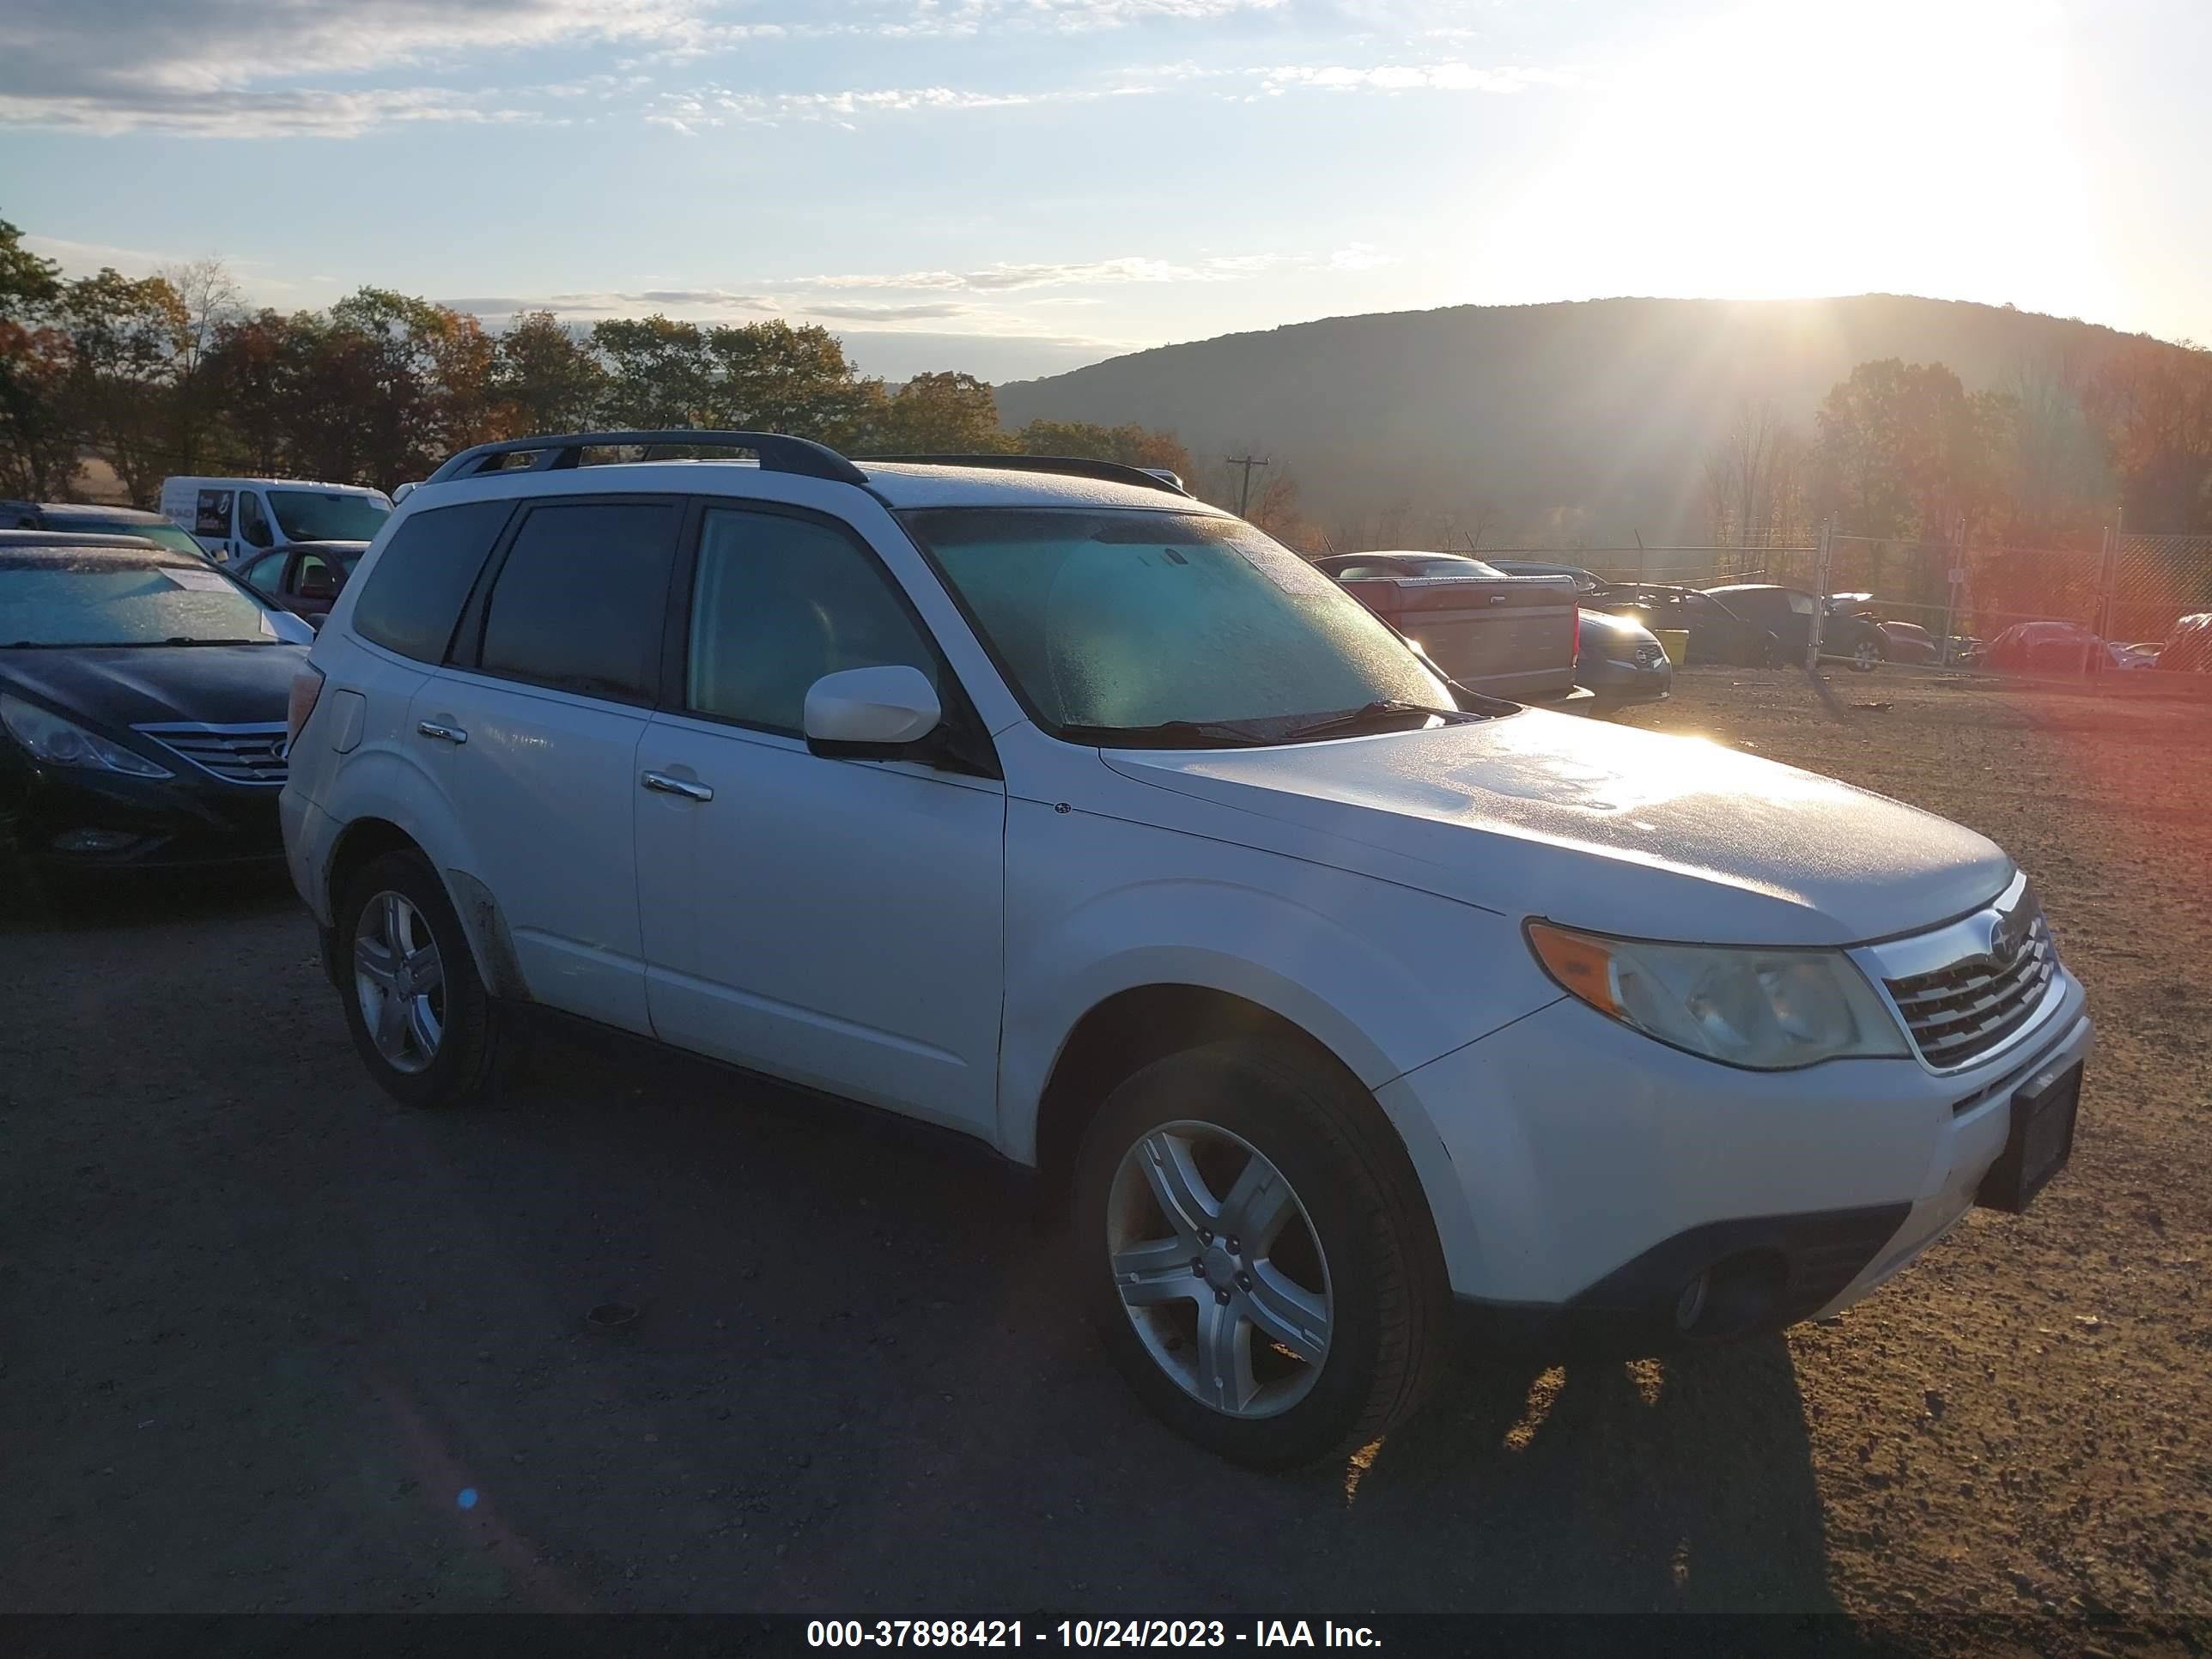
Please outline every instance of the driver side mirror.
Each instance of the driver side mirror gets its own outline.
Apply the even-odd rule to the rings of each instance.
[[[942,705],[928,678],[911,665],[898,665],[850,669],[823,676],[808,689],[804,703],[803,728],[810,751],[820,756],[879,759],[917,757],[917,747],[940,726],[943,718]]]

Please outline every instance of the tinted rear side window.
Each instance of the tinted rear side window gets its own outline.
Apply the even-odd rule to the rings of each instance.
[[[489,594],[480,657],[483,672],[593,696],[651,703],[658,684],[669,579],[682,509],[675,501],[550,503],[532,508],[520,527]]]
[[[362,636],[403,655],[431,664],[442,661],[466,599],[512,507],[507,501],[484,501],[419,512],[400,526],[375,562],[355,608],[354,626]]]

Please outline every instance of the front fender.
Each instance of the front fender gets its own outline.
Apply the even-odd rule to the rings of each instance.
[[[1511,1022],[1560,994],[1536,969],[1510,921],[1491,912],[1328,866],[1123,821],[1097,821],[1020,801],[1010,804],[1007,971],[1000,1079],[999,1147],[1018,1162],[1036,1163],[1039,1107],[1055,1063],[1084,1015],[1115,994],[1155,985],[1192,985],[1242,998],[1296,1025],[1334,1054],[1370,1091]],[[1449,1252],[1455,1258],[1468,1233],[1465,1199],[1438,1132],[1414,1097],[1401,1091],[1377,1101],[1406,1144]],[[1115,883],[1098,874],[1115,866],[1181,871]]]

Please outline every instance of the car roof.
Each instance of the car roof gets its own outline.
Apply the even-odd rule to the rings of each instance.
[[[0,532],[0,548],[51,547],[107,547],[163,552],[182,563],[190,563],[190,556],[161,546],[148,538],[118,532],[71,532],[51,529],[11,529]]]
[[[1020,469],[1017,457],[1004,469],[856,460],[875,493],[893,509],[969,506],[1109,507],[1191,513],[1224,519],[1234,516],[1196,499],[1145,486]]]
[[[377,487],[326,481],[265,476],[232,475],[174,475],[164,480],[165,483],[194,486],[228,486],[247,485],[295,488],[319,490],[350,492],[366,495],[381,495],[386,493]]]
[[[1018,457],[1009,457],[1004,467],[855,460],[871,492],[894,511],[965,507],[1127,508],[1232,519],[1224,510],[1170,489],[1020,468]],[[514,468],[421,484],[410,494],[400,512],[426,509],[437,503],[538,493],[564,494],[578,489],[577,480],[588,477],[590,489],[753,495],[750,484],[763,477],[756,462],[749,459],[669,459],[599,463],[586,467],[540,471]]]
[[[166,524],[170,521],[160,514],[127,507],[99,505],[91,503],[39,503],[36,509],[44,518],[58,521],[73,519],[116,522]]]

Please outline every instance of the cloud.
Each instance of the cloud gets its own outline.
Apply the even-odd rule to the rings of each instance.
[[[1243,72],[1258,77],[1268,94],[1302,88],[1340,92],[1434,90],[1513,94],[1534,87],[1566,88],[1581,84],[1581,73],[1572,70],[1544,70],[1516,66],[1485,68],[1458,61],[1417,64],[1386,64],[1358,68],[1344,66],[1290,66],[1249,70]]]
[[[825,275],[792,279],[791,287],[830,289],[877,289],[915,290],[951,290],[989,295],[1051,286],[1227,281],[1256,274],[1280,262],[1273,255],[1209,257],[1193,264],[1133,255],[1086,262],[998,264],[965,271],[943,270],[886,273]]]
[[[865,303],[807,301],[801,307],[806,315],[844,320],[878,322],[896,322],[951,319],[971,314],[973,307],[956,301],[900,305],[872,305]]]
[[[732,0],[10,0],[0,11],[0,125],[39,125],[106,133],[139,128],[241,136],[350,135],[381,120],[522,118],[512,112],[486,113],[477,99],[442,101],[434,88],[320,90],[319,82],[422,64],[444,70],[495,55],[558,46],[628,44],[641,50],[619,67],[679,62],[799,36],[958,37],[1004,30],[1074,33],[1211,19],[1273,9],[1288,0],[786,0],[787,15],[726,16]],[[1036,94],[985,93],[939,87],[908,92],[732,95],[755,117],[835,118],[880,110],[987,106],[1036,100]],[[612,95],[610,76],[537,88],[544,100]],[[689,117],[671,110],[658,116],[665,125],[689,126]]]
[[[1363,271],[1398,264],[1397,256],[1382,252],[1367,242],[1356,241],[1334,252],[1327,261],[1330,268],[1340,270]]]
[[[0,125],[29,125],[102,134],[149,128],[190,136],[237,137],[323,137],[348,138],[387,123],[452,122],[482,125],[566,121],[536,112],[445,88],[412,88],[349,91],[259,93],[232,90],[143,88],[125,97],[112,94],[53,94],[27,97],[0,91]]]

